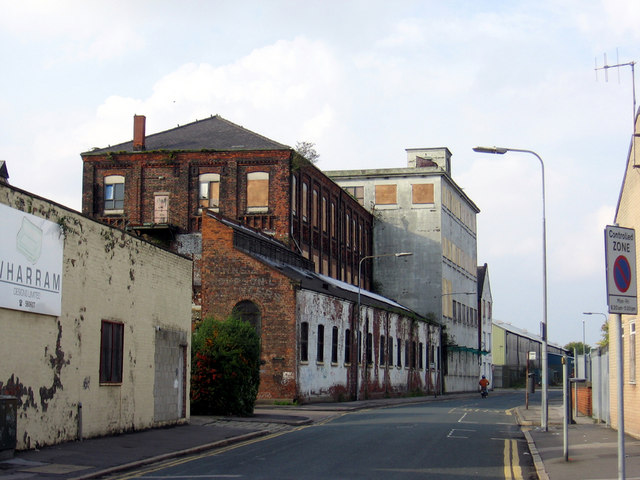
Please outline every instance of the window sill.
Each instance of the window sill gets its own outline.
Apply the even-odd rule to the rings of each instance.
[[[122,382],[101,382],[100,381],[99,386],[111,387],[116,386],[122,386]]]
[[[263,213],[268,213],[268,207],[247,207],[246,213],[247,212],[248,214]]]
[[[301,360],[300,363],[302,365],[307,365],[310,363],[306,360]]]
[[[110,215],[122,215],[124,214],[124,210],[122,209],[114,209],[112,210],[104,210],[103,215],[107,216]]]

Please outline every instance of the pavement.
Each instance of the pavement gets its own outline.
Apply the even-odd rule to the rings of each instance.
[[[476,394],[449,394],[437,397],[410,397],[338,403],[325,403],[296,406],[273,406],[257,405],[253,417],[192,416],[189,424],[64,443],[35,450],[17,451],[12,458],[0,460],[0,480],[28,480],[55,479],[82,480],[98,478],[123,472],[166,460],[219,448],[268,435],[276,434],[315,423],[321,423],[348,412],[363,409],[476,396]],[[544,432],[540,427],[540,393],[531,394],[528,409],[523,405],[516,408],[515,413],[527,440],[540,479],[618,479],[617,454],[617,432],[606,425],[594,423],[590,417],[577,416],[576,423],[569,426],[569,461],[564,461],[562,402],[559,395],[550,396],[548,428]],[[640,441],[628,436],[625,441],[626,459],[626,479],[640,478]],[[495,390],[490,396],[501,393]]]

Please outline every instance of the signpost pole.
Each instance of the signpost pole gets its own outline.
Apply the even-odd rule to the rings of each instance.
[[[634,315],[638,314],[637,305],[635,230],[616,226],[607,226],[605,230],[605,242],[607,277],[607,296],[609,313],[614,315],[616,327],[617,399],[618,463],[618,479],[625,479],[625,452],[624,395],[624,370],[622,314]]]

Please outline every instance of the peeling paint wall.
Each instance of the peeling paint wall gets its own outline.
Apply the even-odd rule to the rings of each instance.
[[[0,203],[58,223],[64,235],[62,294],[62,315],[56,317],[0,308],[0,337],[4,340],[0,355],[0,394],[14,395],[18,398],[17,449],[29,449],[79,438],[79,408],[82,404],[82,434],[84,438],[152,427],[161,424],[154,421],[155,342],[157,327],[183,333],[188,350],[190,341],[192,264],[190,260],[161,249],[120,231],[88,219],[78,213],[9,186],[0,185]],[[101,324],[103,319],[124,324],[123,383],[106,385],[100,384],[100,358]],[[188,392],[189,380],[187,375],[184,387]],[[188,404],[182,417],[188,419]],[[183,421],[176,416],[171,422]]]
[[[429,393],[440,392],[440,365],[436,355],[427,353],[440,351],[440,327],[377,308],[362,305],[360,327],[362,343],[361,360],[357,368],[345,358],[346,330],[351,330],[352,320],[356,307],[353,302],[307,290],[298,290],[297,298],[298,355],[300,355],[301,325],[305,321],[308,325],[308,360],[298,360],[298,386],[300,398],[307,401],[323,399],[337,401],[347,400],[355,396],[355,389],[358,389],[358,398],[369,398],[407,394],[412,392]],[[337,362],[332,358],[334,326],[337,328]],[[371,337],[371,353],[367,368],[363,368],[367,358],[366,344],[369,333]],[[393,357],[388,358],[388,338],[393,340]],[[397,361],[397,342],[399,338],[401,344],[400,365]],[[409,346],[409,355],[405,357],[407,342]],[[319,342],[319,333],[323,332],[323,339]],[[323,355],[317,355],[320,347]],[[381,355],[381,344],[385,354]],[[357,371],[357,385],[354,379]]]

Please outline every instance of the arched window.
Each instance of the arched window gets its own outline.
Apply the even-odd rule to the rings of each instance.
[[[237,304],[233,309],[233,314],[238,315],[240,319],[249,323],[252,325],[260,337],[261,331],[261,313],[259,308],[256,304],[251,301],[247,300],[243,300]]]

